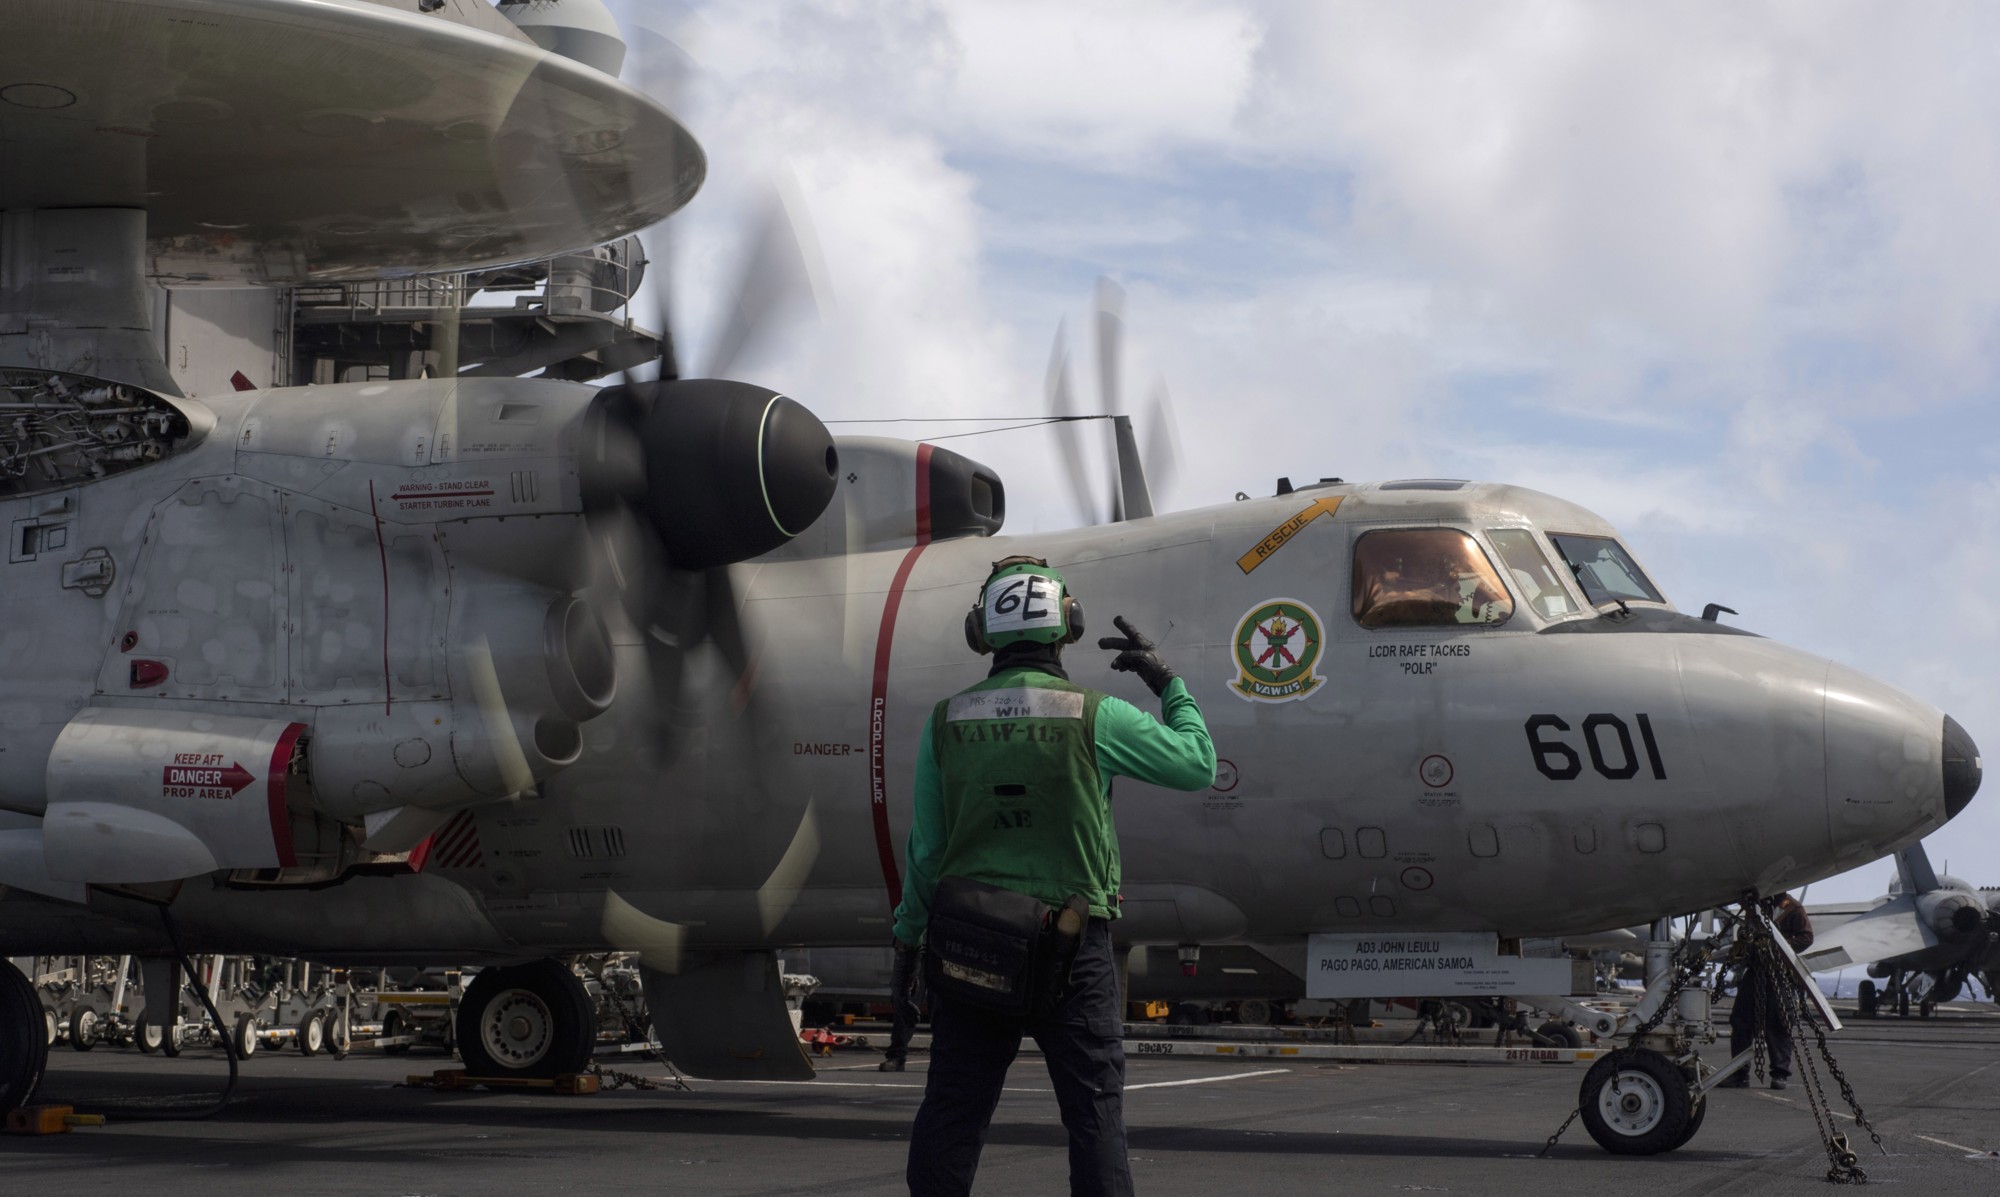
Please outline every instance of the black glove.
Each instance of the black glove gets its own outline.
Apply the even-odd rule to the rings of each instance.
[[[904,1071],[910,1042],[921,1016],[918,988],[920,973],[920,949],[895,938],[891,982],[892,1026],[889,1044],[885,1051],[885,1058],[878,1066],[880,1071]]]
[[[1099,638],[1099,648],[1120,654],[1111,663],[1112,670],[1135,672],[1157,697],[1177,675],[1159,656],[1153,643],[1133,626],[1123,615],[1114,618],[1114,623],[1125,636]]]

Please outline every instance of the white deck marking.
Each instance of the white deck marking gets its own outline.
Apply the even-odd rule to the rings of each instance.
[[[860,1087],[922,1090],[926,1085],[905,1083],[833,1081],[816,1079],[809,1080],[743,1079],[716,1080],[712,1079],[690,1078],[699,1086],[734,1085],[764,1085],[821,1088],[828,1087]],[[1004,1087],[1002,1092],[1052,1093],[1053,1089],[1045,1088]]]
[[[1779,1097],[1769,1093],[1758,1091],[1753,1091],[1753,1095],[1772,1101],[1795,1106],[1799,1104],[1791,1098]],[[1857,1120],[1852,1114],[1836,1110],[1826,1111],[1836,1117],[1842,1118],[1852,1122]]]
[[[1928,1142],[1966,1153],[1968,1158],[1981,1159],[2000,1159],[2000,1152],[1977,1149],[1932,1136],[1913,1133],[1913,1137]]]
[[[1245,1079],[1288,1073],[1292,1070],[1282,1068],[1168,1081],[1154,1082],[1124,1086],[1127,1092],[1142,1089],[1195,1085]]]

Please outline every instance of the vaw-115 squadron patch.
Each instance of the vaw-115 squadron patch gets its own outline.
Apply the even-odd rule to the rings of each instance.
[[[1315,672],[1322,648],[1321,620],[1309,606],[1291,598],[1267,600],[1244,613],[1232,640],[1238,677],[1229,683],[1230,688],[1247,701],[1283,702],[1306,698],[1325,680]]]

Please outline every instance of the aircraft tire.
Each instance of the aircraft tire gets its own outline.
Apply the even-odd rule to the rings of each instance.
[[[295,1038],[302,1055],[311,1056],[318,1054],[325,1046],[326,1038],[326,1017],[324,1012],[315,1010],[307,1014],[298,1027]]]
[[[1553,1041],[1557,1046],[1568,1048],[1578,1048],[1582,1046],[1582,1037],[1574,1025],[1550,1020],[1537,1028],[1536,1034],[1545,1039]]]
[[[544,958],[527,964],[482,970],[466,988],[458,1010],[457,1040],[460,1057],[469,1076],[550,1077],[579,1072],[588,1065],[596,1031],[595,1008],[582,984],[564,963]]]
[[[1879,1003],[1879,992],[1874,980],[1862,980],[1857,989],[1857,1012],[1860,1017],[1873,1018],[1877,1016]]]
[[[405,1019],[401,1011],[392,1009],[384,1017],[381,1034],[383,1038],[400,1038],[410,1033]],[[385,1045],[382,1050],[387,1055],[402,1055],[408,1053],[411,1045],[407,1044]]]
[[[1692,1139],[1703,1123],[1707,1110],[1707,1094],[1693,1100],[1692,1112],[1679,1139],[1665,1150],[1671,1151],[1679,1148]]]
[[[89,1052],[99,1041],[99,1020],[95,1010],[86,1003],[80,1002],[73,1007],[70,1017],[70,1045],[77,1052]]]
[[[10,1111],[28,1104],[39,1084],[46,1066],[48,1049],[44,1019],[39,1016],[42,1006],[39,996],[27,978],[10,963],[0,959],[0,1111]]]
[[[1579,1113],[1588,1133],[1608,1152],[1626,1155],[1654,1155],[1680,1147],[1692,1137],[1696,1115],[1685,1074],[1666,1056],[1650,1050],[1626,1048],[1599,1058],[1584,1078],[1579,1095]]]

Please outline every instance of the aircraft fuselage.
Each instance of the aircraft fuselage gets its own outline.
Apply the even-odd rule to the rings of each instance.
[[[682,946],[870,943],[884,940],[908,821],[917,738],[932,704],[985,673],[960,636],[961,619],[991,561],[1016,552],[1048,557],[1084,601],[1094,630],[1065,656],[1072,678],[1152,708],[1153,698],[1088,645],[1116,613],[1149,631],[1202,706],[1224,766],[1210,789],[1183,795],[1120,780],[1114,798],[1125,866],[1123,935],[1136,941],[1284,940],[1323,930],[1491,930],[1510,937],[1622,926],[1811,881],[1893,851],[1948,819],[1937,709],[1827,660],[1645,601],[1597,608],[1571,577],[1533,602],[1490,534],[1523,533],[1562,569],[1545,536],[1617,537],[1583,508],[1529,490],[1486,484],[1336,485],[1122,524],[1045,535],[896,542],[826,557],[787,551],[731,569],[755,661],[739,676],[710,645],[690,653],[681,705],[658,709],[645,636],[622,618],[577,502],[576,438],[589,389],[511,379],[274,391],[215,402],[215,430],[171,459],[68,490],[0,501],[0,522],[66,522],[61,548],[6,566],[0,663],[0,834],[26,834],[67,794],[58,742],[82,711],[191,714],[304,725],[306,770],[284,801],[346,825],[413,817],[431,829],[414,862],[310,889],[241,883],[249,856],[183,882],[173,904],[191,939],[210,946],[349,958],[529,955],[622,946],[664,934]],[[1462,532],[1510,583],[1504,604],[1432,613],[1428,623],[1363,627],[1356,544],[1366,534],[1412,530]],[[137,902],[93,890],[95,916],[18,893],[0,907],[0,942],[8,953],[144,945],[155,933]],[[564,726],[544,611],[575,592],[609,617],[618,693],[606,711]],[[99,597],[62,584],[65,566],[96,548],[115,561],[117,583]],[[868,479],[850,475],[833,507],[860,528]],[[166,679],[138,688],[134,660],[158,662]]]

